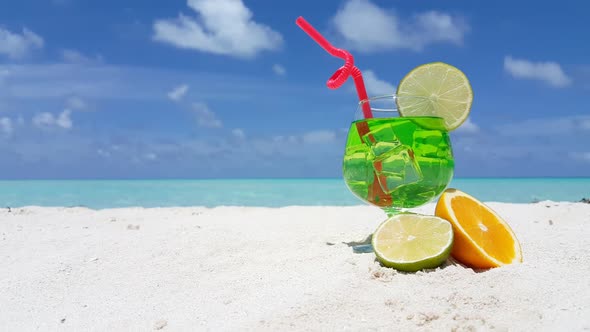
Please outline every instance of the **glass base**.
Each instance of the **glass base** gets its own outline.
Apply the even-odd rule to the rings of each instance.
[[[347,242],[346,244],[350,247],[352,247],[353,252],[356,253],[371,253],[373,252],[372,241],[372,235],[371,233],[368,237],[361,241],[355,241]]]
[[[373,247],[371,243],[367,244],[364,244],[352,246],[352,248],[353,252],[358,254],[363,253],[372,253],[374,252]]]

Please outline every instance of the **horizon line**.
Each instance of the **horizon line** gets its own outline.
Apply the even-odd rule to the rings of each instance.
[[[155,178],[26,178],[4,179],[0,179],[0,181],[161,181],[172,180],[177,181],[181,180],[190,181],[204,181],[227,180],[343,180],[343,177],[250,177],[228,178],[177,178],[169,177],[171,178],[162,177],[158,178],[154,177]],[[458,177],[453,178],[452,180],[461,180],[514,179],[590,179],[590,175],[588,176],[488,176]]]

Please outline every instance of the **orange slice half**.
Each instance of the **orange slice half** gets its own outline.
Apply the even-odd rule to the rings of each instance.
[[[452,225],[455,239],[451,252],[451,256],[460,262],[474,268],[492,268],[515,263],[522,262],[522,253],[520,244],[510,226],[496,213],[490,208],[473,197],[456,189],[448,188],[441,196],[436,206],[435,215],[449,221]]]

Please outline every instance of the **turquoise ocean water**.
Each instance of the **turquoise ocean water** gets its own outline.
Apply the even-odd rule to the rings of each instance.
[[[341,206],[365,204],[350,193],[342,179],[221,179],[213,180],[64,180],[0,181],[0,206],[16,207],[33,205],[44,206],[84,206],[97,209],[134,206],[149,207],[194,206],[253,206],[276,207],[295,205],[320,205]],[[578,202],[583,198],[590,198],[590,178],[487,179],[454,179],[450,186],[465,191],[484,201],[523,203],[545,200]]]

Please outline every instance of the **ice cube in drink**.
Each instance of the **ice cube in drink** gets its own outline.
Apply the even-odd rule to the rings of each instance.
[[[401,143],[395,133],[391,125],[385,125],[373,130],[366,134],[362,138],[363,142],[369,146],[371,155],[369,156],[375,159],[379,159],[384,155],[395,149],[401,145]]]
[[[419,164],[416,162],[413,150],[409,146],[403,145],[399,145],[399,146],[382,155],[373,162],[373,167],[380,185],[385,193],[390,194],[394,192],[400,185],[406,185],[418,182],[422,180],[422,175]]]
[[[413,133],[413,148],[418,151],[420,151],[419,155],[426,157],[438,157],[439,150],[443,142],[448,148],[448,144],[444,143],[444,140],[442,132],[437,130],[418,130]]]

